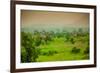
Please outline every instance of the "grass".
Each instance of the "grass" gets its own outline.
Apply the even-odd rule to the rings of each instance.
[[[79,41],[79,38],[73,38],[75,39],[75,43],[73,44],[69,41],[65,42],[65,38],[61,37],[62,38],[53,38],[55,39],[48,44],[40,45],[39,47],[42,53],[43,53],[45,54],[40,54],[38,58],[37,57],[37,62],[41,62],[54,61],[63,61],[68,60],[66,61],[71,60],[80,60],[87,59],[89,58],[84,58],[85,54],[83,54],[84,51],[87,45],[86,42],[84,44],[82,41]],[[78,47],[80,50],[80,52],[78,53],[73,53],[71,52],[73,48],[74,47]],[[48,55],[48,54],[51,50],[51,52],[56,52],[56,53]],[[80,40],[82,39],[82,40],[86,37],[80,37]]]

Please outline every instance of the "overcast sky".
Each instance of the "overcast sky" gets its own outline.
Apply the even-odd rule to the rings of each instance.
[[[23,28],[27,28],[31,27],[36,28],[34,27],[41,28],[60,28],[73,27],[77,27],[75,28],[80,27],[84,28],[85,26],[85,28],[89,26],[89,14],[87,13],[75,13],[69,12],[71,13],[67,12],[59,12],[45,11],[41,11],[27,10],[22,10],[21,13],[21,27]]]

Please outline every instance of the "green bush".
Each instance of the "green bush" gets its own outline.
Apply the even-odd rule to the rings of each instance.
[[[38,57],[40,52],[39,49],[35,48],[40,45],[41,42],[40,41],[39,37],[34,38],[31,33],[27,33],[23,32],[21,34],[21,46],[22,46],[24,47],[20,49],[22,49],[21,52],[21,59],[22,61],[20,62],[36,62],[36,60]]]
[[[45,52],[42,53],[41,51],[41,55],[50,56],[55,55],[53,54],[57,54],[57,51],[53,51],[49,50],[51,51]]]
[[[86,47],[85,51],[84,49],[84,54],[89,54],[89,47]]]
[[[75,47],[73,47],[71,51],[71,53],[75,54],[80,53],[80,49]]]
[[[73,45],[75,42],[73,38],[71,38],[70,41]]]

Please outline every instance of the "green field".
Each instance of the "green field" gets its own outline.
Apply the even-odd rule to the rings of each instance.
[[[89,59],[89,33],[87,32],[80,31],[74,32],[70,32],[64,31],[59,33],[49,32],[44,31],[42,32],[35,31],[34,34],[32,33],[21,32],[21,44],[22,42],[21,47],[22,47],[21,50],[21,62],[41,62],[56,61],[61,61],[76,60],[84,60]]]

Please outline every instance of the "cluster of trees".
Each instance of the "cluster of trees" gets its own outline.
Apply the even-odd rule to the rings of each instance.
[[[38,57],[39,49],[38,51],[37,46],[39,46],[41,44],[37,42],[35,43],[34,37],[33,39],[32,34],[23,32],[21,32],[21,62],[33,62],[31,61],[36,62],[36,58]],[[40,39],[37,39],[37,41],[40,41]]]
[[[38,57],[40,53],[40,49],[39,48],[40,44],[48,44],[48,42],[52,40],[51,35],[51,34],[44,31],[41,33],[37,31],[34,31],[34,34],[30,33],[26,32],[28,33],[24,32],[21,32],[21,62],[36,62],[36,60]]]

